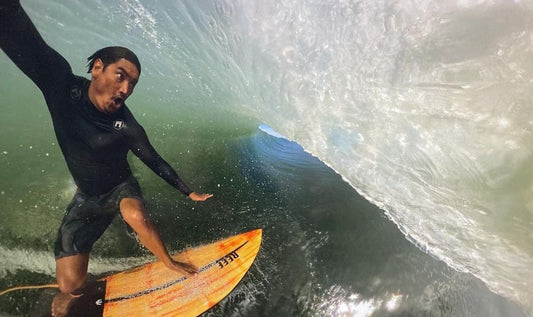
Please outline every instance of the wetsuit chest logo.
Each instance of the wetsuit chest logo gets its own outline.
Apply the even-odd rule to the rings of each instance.
[[[117,120],[113,122],[113,126],[115,130],[119,130],[123,128],[124,124],[124,121],[120,120]]]
[[[82,92],[80,88],[76,86],[75,86],[71,88],[70,93],[70,97],[74,100],[79,100],[82,94]]]

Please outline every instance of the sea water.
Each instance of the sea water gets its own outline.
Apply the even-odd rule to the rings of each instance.
[[[143,65],[141,80],[127,103],[161,154],[197,192],[212,192],[215,196],[205,204],[187,201],[132,156],[131,165],[142,186],[152,216],[170,250],[175,251],[259,227],[264,228],[264,243],[255,264],[238,288],[207,316],[520,316],[532,313],[533,247],[531,146],[533,142],[531,113],[533,73],[532,3],[527,1],[158,1],[44,1],[21,1],[46,41],[68,60],[76,74],[86,73],[84,58],[105,45],[125,45],[137,53]],[[41,94],[4,55],[0,57],[1,98],[0,187],[0,272],[2,288],[22,284],[48,283],[54,279],[53,242],[65,208],[75,189],[61,156]],[[128,237],[119,221],[112,225],[95,247],[89,272],[97,277],[151,260],[149,253]],[[0,315],[23,316],[44,305],[39,292],[27,291],[0,298]]]

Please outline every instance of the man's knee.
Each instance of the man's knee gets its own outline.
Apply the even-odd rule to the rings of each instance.
[[[147,217],[145,212],[144,205],[142,202],[136,199],[126,198],[121,201],[120,206],[120,211],[124,220],[131,226],[134,227],[137,225],[145,223],[147,221]]]

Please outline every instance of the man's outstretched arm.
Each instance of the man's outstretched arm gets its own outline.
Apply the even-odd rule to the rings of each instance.
[[[0,0],[0,47],[5,53],[45,94],[50,88],[54,87],[57,80],[72,72],[69,64],[61,55],[47,45],[20,4],[19,0]]]

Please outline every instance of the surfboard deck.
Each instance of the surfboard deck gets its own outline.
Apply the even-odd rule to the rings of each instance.
[[[200,269],[198,275],[190,277],[167,269],[161,261],[157,261],[103,278],[92,284],[89,289],[72,307],[69,316],[100,316],[107,317],[160,316],[197,316],[215,305],[232,291],[252,265],[261,245],[262,229],[258,229],[209,244],[187,250],[173,256],[174,260],[191,263]]]

